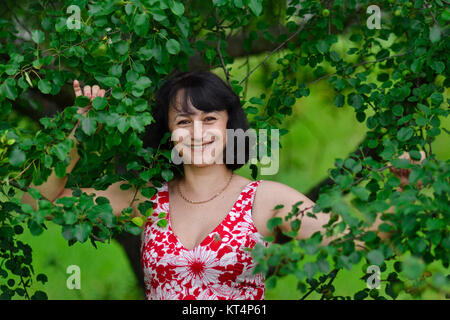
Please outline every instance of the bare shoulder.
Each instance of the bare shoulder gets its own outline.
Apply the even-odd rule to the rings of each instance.
[[[239,187],[243,187],[253,181],[249,179],[239,175],[235,174],[234,175],[235,185]],[[242,191],[242,188],[241,189]]]
[[[263,180],[258,187],[257,193],[255,197],[255,201],[258,201],[259,207],[263,206],[267,206],[272,208],[279,204],[287,205],[288,204],[292,205],[299,201],[312,202],[309,198],[297,190],[285,184],[279,182],[267,180]]]
[[[314,202],[308,198],[308,197],[297,190],[285,184],[279,182],[267,180],[263,180],[259,185],[256,192],[252,211],[253,219],[258,230],[264,236],[272,234],[267,228],[267,221],[276,216],[282,216],[287,215],[296,203],[303,202],[297,207],[302,210],[314,206]],[[280,207],[275,209],[278,205]]]

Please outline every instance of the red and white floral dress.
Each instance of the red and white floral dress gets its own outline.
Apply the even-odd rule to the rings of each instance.
[[[160,300],[164,299],[179,300],[185,299],[194,300],[218,299],[223,300],[237,300],[242,299],[253,300],[264,299],[265,291],[264,277],[261,273],[253,274],[256,264],[251,255],[250,249],[259,243],[265,246],[269,245],[257,231],[252,218],[252,205],[257,187],[262,180],[249,182],[242,191],[230,212],[213,231],[209,233],[198,246],[191,250],[185,248],[174,233],[170,224],[169,199],[168,186],[165,182],[151,199],[153,203],[153,213],[148,219],[142,234],[141,247],[141,259],[144,275],[147,300]],[[157,223],[162,219],[167,219],[166,223]]]

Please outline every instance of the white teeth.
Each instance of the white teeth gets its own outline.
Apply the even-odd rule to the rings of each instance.
[[[206,146],[213,143],[213,141],[210,142],[203,145],[190,145],[190,148],[195,149],[199,149],[197,150],[205,148]]]

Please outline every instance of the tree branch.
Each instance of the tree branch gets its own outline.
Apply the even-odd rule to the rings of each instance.
[[[305,18],[298,29],[290,36],[284,41],[274,49],[256,66],[247,74],[245,78],[240,81],[239,84],[240,85],[248,79],[253,72],[266,62],[266,60],[276,52],[282,48],[288,42],[301,32],[305,27],[308,22],[315,16],[313,15],[308,15],[310,16],[305,16]]]

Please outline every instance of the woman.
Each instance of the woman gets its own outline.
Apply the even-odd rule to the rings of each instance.
[[[267,227],[268,220],[274,217],[284,218],[280,230],[290,231],[290,222],[284,219],[294,204],[302,200],[299,210],[312,211],[314,202],[298,191],[281,183],[267,180],[252,181],[233,173],[244,164],[235,162],[238,155],[234,154],[234,159],[224,161],[227,142],[227,130],[248,129],[247,121],[238,96],[217,76],[209,72],[178,73],[166,82],[156,93],[156,109],[154,113],[156,123],[147,129],[144,147],[157,146],[166,132],[172,133],[174,154],[182,158],[182,173],[157,189],[157,193],[150,200],[154,203],[153,212],[145,224],[141,242],[141,258],[145,276],[147,299],[264,299],[264,277],[260,274],[254,274],[255,264],[250,251],[257,243],[268,246],[263,237],[273,235]],[[124,208],[132,206],[134,216],[142,216],[138,209],[139,202],[148,201],[140,192],[135,198],[136,189],[121,190],[119,186],[127,181],[121,181],[113,184],[105,191],[82,187],[82,191],[105,197],[110,200],[115,215],[119,216]],[[72,196],[72,190],[64,187],[66,180],[57,178],[53,173],[46,183],[36,188],[45,196],[53,201],[63,196]],[[316,213],[317,220],[303,214],[298,239],[308,238],[328,222],[330,214]],[[84,95],[92,99],[105,95],[105,91],[97,86],[81,88],[79,82],[74,80],[74,89],[76,96]],[[71,163],[66,171],[70,172],[78,159],[76,148],[71,153]],[[32,198],[25,193],[24,201],[33,202]],[[81,114],[88,110],[88,108],[78,110]],[[324,245],[333,239],[324,239]],[[378,222],[371,229],[376,230]],[[384,239],[387,234],[380,234]]]

